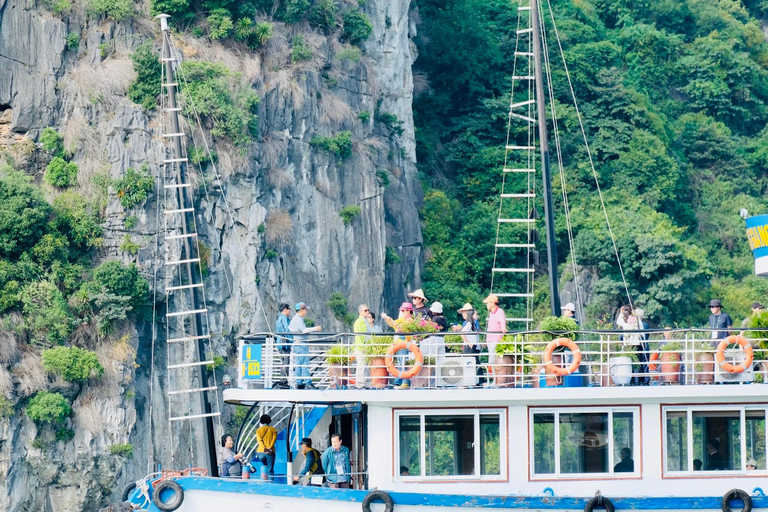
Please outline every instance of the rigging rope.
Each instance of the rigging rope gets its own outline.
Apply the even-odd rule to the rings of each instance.
[[[611,240],[613,248],[617,261],[624,289],[630,306],[633,307],[632,300],[628,288],[623,268],[616,244],[615,239],[598,178],[583,122],[583,119],[579,108],[570,74],[567,66],[561,41],[555,20],[551,1],[547,0],[550,16],[559,50],[562,60],[570,91],[573,101],[587,153],[590,166],[594,179]]]

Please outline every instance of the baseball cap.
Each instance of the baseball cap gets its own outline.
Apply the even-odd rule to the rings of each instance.
[[[302,302],[298,302],[295,306],[295,310],[298,311],[302,309],[306,309],[309,310],[310,308],[306,303]]]
[[[485,303],[497,303],[499,302],[499,298],[494,294],[490,294],[482,301]]]

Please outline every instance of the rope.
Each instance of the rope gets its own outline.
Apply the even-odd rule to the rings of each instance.
[[[612,229],[602,192],[597,175],[583,122],[583,119],[578,104],[569,71],[565,60],[564,53],[556,24],[552,7],[550,0],[547,0],[550,15],[556,39],[562,60],[572,98],[586,149],[590,166],[594,179],[611,240],[613,248],[617,261],[624,289],[630,306],[632,307],[632,302],[626,281],[625,276]]]
[[[543,41],[545,66],[544,68],[547,78],[548,92],[553,121],[553,131],[561,185],[568,238],[569,247],[571,254],[571,265],[574,278],[574,284],[576,288],[577,304],[577,309],[582,319],[584,319],[583,304],[579,283],[576,261],[577,257],[573,240],[573,234],[564,168],[562,150],[560,142],[558,119],[551,76],[551,70],[546,33],[544,25],[544,17],[540,17],[540,22]]]

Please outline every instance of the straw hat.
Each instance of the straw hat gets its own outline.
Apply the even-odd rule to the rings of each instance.
[[[465,303],[461,309],[457,310],[457,312],[461,312],[465,311],[474,310],[474,307],[469,303]]]
[[[426,301],[427,300],[422,289],[418,289],[415,291],[407,294],[408,297],[415,297],[420,298]]]

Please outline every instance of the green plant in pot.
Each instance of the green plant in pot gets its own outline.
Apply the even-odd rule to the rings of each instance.
[[[683,349],[682,343],[676,340],[670,340],[660,346],[661,354],[660,358],[661,366],[661,382],[671,384],[678,384],[681,361],[681,353]]]
[[[763,312],[751,315],[748,319],[746,327],[761,330],[744,331],[744,335],[747,339],[756,340],[753,344],[757,345],[762,352],[768,350],[768,311]]]
[[[503,337],[496,347],[496,354],[500,357],[498,364],[495,368],[497,385],[501,387],[507,386],[513,384],[513,377],[509,377],[516,372],[520,374],[529,374],[539,358],[534,354],[536,350],[534,345],[527,343],[527,339],[524,335],[518,334],[508,334]]]
[[[539,337],[543,341],[548,342],[558,338],[567,338],[572,340],[576,340],[576,332],[580,328],[573,318],[549,316],[543,319],[539,325],[539,331],[542,331]]]
[[[349,347],[342,345],[335,345],[326,350],[325,356],[326,362],[330,365],[341,366],[345,366],[349,365]]]
[[[460,335],[456,334],[449,334],[444,337],[445,345],[446,352],[455,353],[462,353],[463,341]]]

